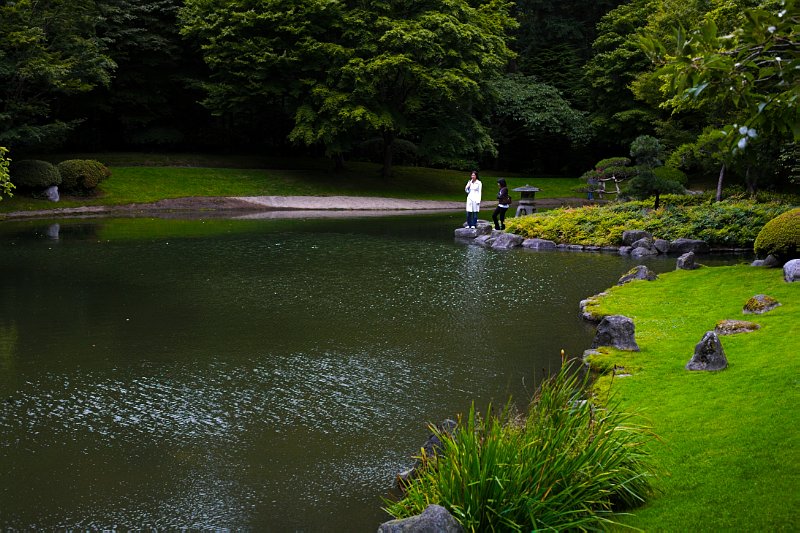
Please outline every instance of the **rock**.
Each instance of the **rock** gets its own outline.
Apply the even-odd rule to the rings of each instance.
[[[670,242],[669,252],[680,253],[682,254],[688,252],[703,253],[707,253],[710,251],[710,247],[705,241],[692,239],[680,238]]]
[[[582,251],[584,250],[584,246],[583,245],[573,244],[569,244],[571,245],[567,245],[567,249],[571,251]]]
[[[670,247],[669,241],[662,239],[656,239],[653,244],[654,247],[659,253],[664,254],[668,252]]]
[[[455,237],[460,238],[475,238],[482,235],[491,234],[492,230],[492,226],[484,221],[479,221],[476,228],[470,228],[464,227],[455,229]]]
[[[59,202],[60,198],[59,192],[57,186],[53,185],[54,186],[47,187],[43,192],[43,197],[52,202]]]
[[[643,230],[627,230],[623,232],[622,237],[622,241],[624,245],[631,246],[635,242],[643,238],[648,238],[652,239],[652,235],[648,232]]]
[[[784,280],[787,282],[791,282],[800,281],[800,259],[792,259],[785,264],[783,268],[784,276]]]
[[[464,531],[462,527],[459,523],[445,508],[435,504],[431,504],[419,515],[404,519],[392,520],[381,524],[378,529],[378,533],[461,533]]]
[[[693,270],[699,268],[699,265],[695,261],[695,256],[694,252],[688,252],[678,257],[676,264],[676,269],[689,270]]]
[[[601,249],[601,251],[608,252],[619,252],[619,248],[621,247],[615,246],[602,246]]]
[[[438,454],[442,447],[442,442],[435,433],[431,433],[425,442],[421,447],[425,457],[433,457]],[[421,463],[418,457],[411,468],[397,474],[396,479],[398,488],[403,489],[403,483],[415,475]],[[435,427],[441,433],[452,434],[457,426],[457,422],[451,419],[446,419]]]
[[[648,236],[637,240],[630,245],[633,249],[640,248],[653,249],[653,239]]]
[[[751,332],[760,329],[760,325],[753,322],[737,320],[722,320],[717,323],[714,331],[719,335],[729,335],[738,333]]]
[[[628,255],[632,251],[632,247],[628,246],[623,246],[619,247],[618,252],[621,255]]]
[[[654,248],[637,247],[632,249],[630,253],[632,258],[640,258],[654,256],[658,255],[658,251]]]
[[[585,247],[584,245],[584,250],[587,251],[596,252],[601,250],[601,248],[600,246],[590,245],[586,245]]]
[[[601,292],[601,293],[583,300],[579,302],[580,315],[583,319],[590,322],[597,323],[602,319],[602,317],[593,313],[592,311],[588,310],[588,306],[597,302],[598,298],[607,294],[605,292]]]
[[[483,246],[488,248],[492,245],[496,238],[490,234],[485,234],[479,236],[473,240],[473,243],[477,245]]]
[[[647,267],[643,265],[638,265],[627,272],[618,280],[617,285],[622,285],[634,280],[643,280],[652,281],[658,278],[656,274]]]
[[[597,348],[601,346],[610,346],[621,350],[634,351],[640,351],[635,339],[635,327],[632,319],[621,315],[612,315],[604,317],[598,325],[596,334],[591,346],[591,348]]]
[[[728,365],[727,359],[717,334],[713,331],[707,331],[702,339],[695,347],[694,354],[685,367],[688,370],[698,370],[713,371],[725,369]]]
[[[491,246],[492,249],[499,250],[507,250],[521,246],[524,239],[522,236],[511,233],[499,232]]]
[[[754,260],[751,264],[751,266],[761,266],[771,268],[780,266],[780,262],[776,256],[769,254],[765,259],[761,260]]]
[[[530,249],[539,250],[552,250],[556,249],[556,244],[554,241],[536,238],[531,239],[525,239],[522,243],[522,247]]]
[[[777,300],[769,296],[763,294],[759,294],[750,298],[745,304],[743,308],[743,314],[763,314],[781,305]]]

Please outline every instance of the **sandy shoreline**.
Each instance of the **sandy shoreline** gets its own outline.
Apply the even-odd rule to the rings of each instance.
[[[193,197],[166,199],[151,203],[105,206],[86,206],[0,213],[0,220],[51,217],[89,217],[114,215],[129,216],[195,216],[215,213],[219,216],[258,218],[288,218],[318,216],[378,216],[393,212],[408,214],[424,211],[460,211],[465,209],[464,201],[446,201],[347,196],[250,196],[246,197]],[[579,198],[556,198],[536,201],[537,207],[550,208],[566,205],[583,205],[586,201]],[[494,200],[482,203],[482,210],[491,211],[494,207]]]

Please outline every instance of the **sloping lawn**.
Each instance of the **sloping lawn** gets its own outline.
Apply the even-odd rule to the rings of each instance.
[[[800,400],[800,283],[785,283],[780,269],[762,269],[743,265],[666,273],[653,282],[638,281],[610,289],[608,296],[602,298],[598,308],[601,314],[622,314],[634,320],[640,353],[614,351],[592,359],[599,366],[621,365],[632,377],[603,377],[597,388],[604,394],[609,390],[629,409],[639,411],[661,441],[652,445],[653,458],[662,471],[655,483],[659,496],[620,521],[646,531],[795,531],[800,520],[800,431],[798,411]],[[750,320],[763,326],[758,331],[720,337],[730,367],[720,372],[691,372],[684,369],[701,337],[723,319]],[[742,315],[744,303],[756,294],[768,294],[783,303],[779,308],[762,315]]]

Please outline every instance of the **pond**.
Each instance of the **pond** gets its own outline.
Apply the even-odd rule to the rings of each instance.
[[[558,367],[560,349],[577,356],[590,344],[594,331],[578,318],[578,301],[610,286],[637,261],[616,255],[567,252],[493,251],[453,241],[453,229],[463,221],[461,212],[405,216],[243,220],[205,218],[167,220],[154,218],[3,222],[0,231],[0,528],[89,529],[176,528],[290,531],[373,531],[389,517],[380,509],[396,473],[408,467],[428,433],[425,425],[465,412],[473,401],[481,408],[513,397],[524,406],[542,374]],[[674,269],[675,258],[648,261],[658,273]]]

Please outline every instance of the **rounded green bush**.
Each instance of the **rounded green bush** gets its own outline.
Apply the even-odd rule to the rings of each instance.
[[[63,161],[56,166],[61,177],[61,181],[63,189],[71,191],[89,191],[93,189],[101,182],[105,179],[110,176],[110,172],[106,166],[99,162],[94,160],[82,160],[75,159]]]
[[[780,215],[766,223],[759,233],[754,244],[754,251],[760,258],[771,254],[782,260],[787,260],[798,257],[798,251],[800,247],[800,208],[796,208]]]
[[[18,187],[31,189],[46,188],[55,185],[59,185],[61,182],[60,174],[54,165],[46,161],[38,160],[21,160],[12,163],[10,170],[11,181]]]
[[[684,172],[676,168],[668,166],[661,166],[653,169],[653,173],[660,179],[676,182],[684,187],[688,185],[688,177]]]

